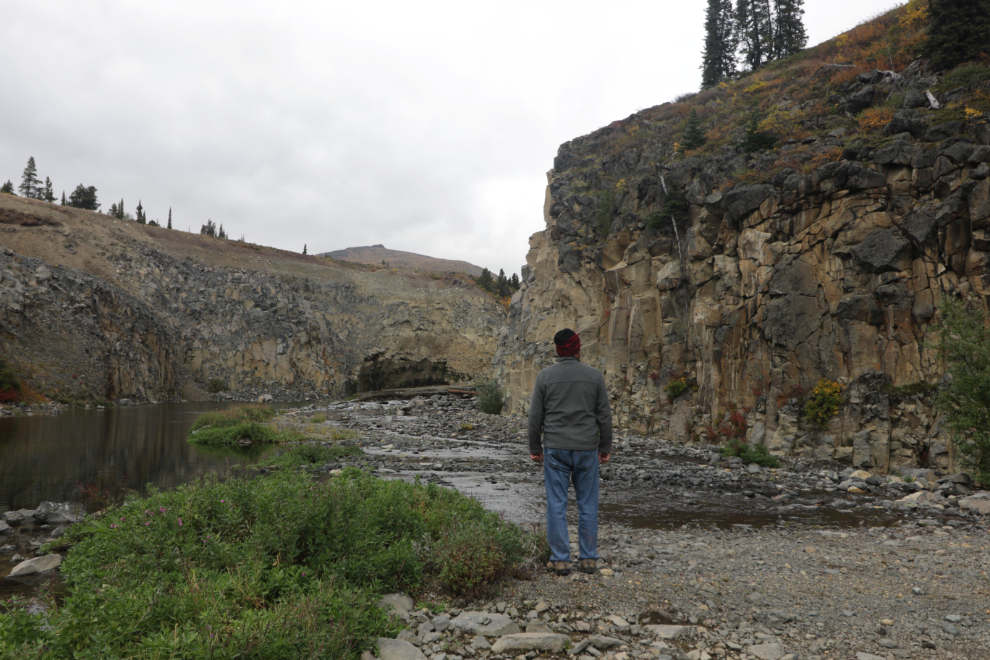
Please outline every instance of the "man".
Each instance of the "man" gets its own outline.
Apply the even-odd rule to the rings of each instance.
[[[570,547],[566,516],[569,483],[573,483],[579,512],[579,528],[580,570],[591,575],[595,572],[598,558],[597,537],[599,485],[599,465],[609,461],[612,441],[611,412],[604,378],[601,372],[580,362],[580,338],[571,329],[564,329],[553,337],[559,361],[538,374],[532,397],[528,422],[530,456],[533,461],[543,463],[547,500],[547,537],[551,552],[550,567],[559,575],[569,575]]]

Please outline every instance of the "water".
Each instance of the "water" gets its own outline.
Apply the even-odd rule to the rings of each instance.
[[[33,509],[42,501],[80,501],[82,497],[78,487],[87,484],[112,488],[124,485],[144,493],[148,484],[168,488],[189,481],[230,463],[254,463],[263,455],[266,449],[249,453],[194,446],[186,441],[187,434],[196,417],[202,412],[230,407],[230,403],[181,403],[112,408],[104,410],[88,409],[71,410],[59,416],[0,417],[0,511],[24,508]],[[298,404],[275,404],[280,408]]]

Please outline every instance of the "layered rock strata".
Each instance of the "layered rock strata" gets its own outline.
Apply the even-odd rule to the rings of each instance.
[[[931,323],[942,296],[962,296],[981,304],[990,299],[990,134],[987,123],[948,122],[930,127],[919,110],[898,110],[878,148],[845,149],[840,160],[805,172],[782,168],[757,185],[734,185],[733,173],[754,165],[754,160],[729,146],[709,157],[671,158],[669,150],[640,148],[617,151],[608,145],[612,127],[562,145],[550,172],[544,214],[547,229],[532,236],[521,290],[514,297],[496,358],[513,413],[525,413],[536,373],[554,359],[550,339],[556,330],[568,326],[581,333],[584,360],[605,372],[619,426],[680,441],[719,439],[729,420],[745,428],[745,438],[778,454],[838,459],[858,467],[884,471],[896,466],[954,467],[955,457],[929,397],[945,368],[931,347]],[[824,432],[812,427],[800,413],[805,395],[822,378],[842,383],[846,402]],[[679,184],[685,191],[690,212],[674,220],[663,214],[648,226],[643,219],[664,200],[666,188]],[[785,147],[770,162],[810,143],[821,153],[842,148],[841,130]],[[618,183],[611,228],[603,238],[601,199],[592,192]],[[692,391],[673,399],[666,387],[681,377]]]

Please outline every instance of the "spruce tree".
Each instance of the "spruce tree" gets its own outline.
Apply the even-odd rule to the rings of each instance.
[[[0,193],[14,194],[14,188],[12,182],[9,180],[0,187]]]
[[[487,268],[484,268],[480,276],[475,280],[477,285],[485,291],[492,292],[493,284],[493,279],[490,272]]]
[[[169,208],[168,221],[167,227],[168,229],[172,229],[172,215],[171,208]]]
[[[97,197],[97,189],[93,186],[86,187],[82,184],[78,184],[76,188],[69,196],[69,206],[89,210],[95,211],[99,209],[99,205]]]
[[[52,183],[49,177],[46,176],[45,185],[42,194],[42,198],[46,201],[51,203],[55,201]]]
[[[795,54],[803,50],[807,43],[807,36],[802,17],[804,13],[804,0],[774,0],[776,13],[774,19],[773,59],[782,59]]]
[[[701,128],[701,121],[695,109],[692,109],[688,119],[684,135],[682,141],[682,147],[686,150],[695,149],[703,146],[707,139]]]
[[[224,229],[222,223],[221,223],[217,232],[217,237],[221,239],[227,239],[228,237]]]
[[[34,156],[30,157],[26,167],[22,175],[22,182],[18,187],[21,193],[24,197],[38,199],[42,197],[43,190],[37,177],[37,171]]]
[[[928,38],[922,46],[922,55],[930,59],[937,68],[946,69],[978,57],[982,51],[990,54],[990,0],[930,0],[928,10],[932,22],[928,30]]]
[[[307,244],[304,244],[304,248],[302,253],[303,255],[307,255],[308,253],[308,249]]]
[[[136,215],[135,219],[137,223],[143,225],[147,223],[146,216],[144,212],[141,201],[140,199],[136,209]]]
[[[745,62],[751,71],[755,71],[770,59],[770,51],[772,44],[772,19],[769,0],[737,0],[736,13],[736,33],[740,50]]]
[[[66,196],[64,190],[62,191],[61,204],[62,206],[66,206],[67,204]]]
[[[737,46],[734,22],[734,15],[731,0],[708,0],[705,28],[706,34],[702,68],[702,89],[710,88],[735,74],[735,53]]]

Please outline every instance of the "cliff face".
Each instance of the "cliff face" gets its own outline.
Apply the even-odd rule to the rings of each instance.
[[[0,258],[0,330],[4,338],[0,352],[34,388],[51,394],[155,400],[177,397],[206,398],[209,382],[219,380],[235,395],[270,393],[289,399],[312,394],[341,396],[357,389],[450,382],[487,375],[505,312],[491,297],[455,277],[414,275],[340,266],[328,260],[156,228],[4,195],[0,197],[2,219],[21,221],[0,223],[0,242],[8,249]]]
[[[641,115],[562,146],[550,172],[544,213],[547,229],[532,236],[521,291],[514,296],[496,360],[514,413],[526,413],[536,372],[553,361],[551,335],[569,326],[581,334],[584,361],[605,372],[618,426],[679,441],[725,437],[728,420],[745,427],[745,438],[778,454],[835,459],[874,470],[923,465],[955,468],[951,445],[931,405],[930,393],[945,369],[926,342],[932,339],[930,325],[942,295],[959,295],[980,301],[990,300],[990,135],[986,121],[940,123],[920,110],[900,109],[871,147],[843,148],[845,130],[824,130],[800,143],[793,141],[768,158],[728,146],[706,156],[684,158],[662,143],[623,149],[614,137],[665,118]],[[812,427],[800,413],[804,395],[823,377],[844,384],[846,401],[825,432]],[[842,159],[817,167],[768,167],[760,184],[742,186],[733,173],[779,159],[800,147],[807,158],[842,151]],[[667,211],[645,220],[678,184],[684,189],[689,210],[674,222]],[[612,226],[603,233],[601,196],[594,191],[615,185]],[[672,401],[664,386],[682,377],[696,389]]]

